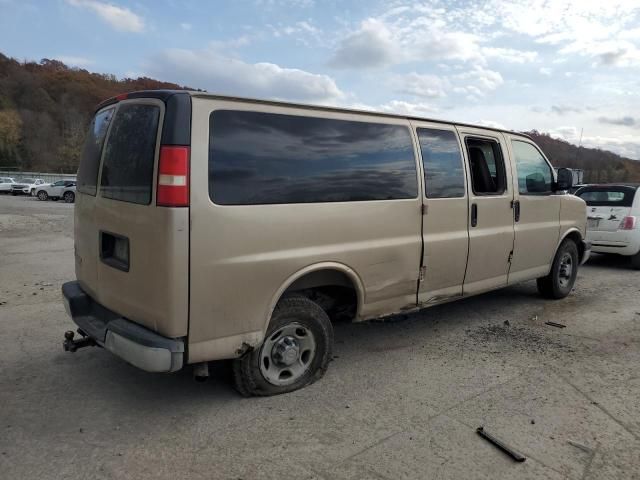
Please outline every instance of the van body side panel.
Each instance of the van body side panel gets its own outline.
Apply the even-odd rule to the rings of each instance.
[[[409,122],[401,119],[383,119],[362,115],[272,106],[256,103],[215,100],[193,97],[193,109],[191,163],[191,240],[189,362],[237,356],[243,342],[254,346],[261,341],[270,319],[272,302],[277,293],[296,273],[309,266],[324,262],[336,262],[353,270],[364,286],[364,297],[358,319],[366,319],[415,307],[421,248],[420,220],[421,212],[421,199],[257,205],[215,205],[209,195],[209,115],[215,110],[240,110],[298,115],[409,126]],[[215,125],[212,139],[215,143]]]
[[[100,181],[105,173],[101,165],[96,197],[77,191],[75,211],[75,245],[76,275],[81,287],[98,303],[127,319],[167,337],[181,337],[187,335],[188,323],[189,213],[187,208],[165,208],[156,206],[156,184],[159,147],[165,109],[162,100],[138,98],[117,103],[115,117],[120,106],[133,104],[156,105],[161,109],[155,152],[150,200],[146,204],[128,202],[104,197]],[[101,258],[101,240],[104,234],[117,236],[128,240],[129,269],[116,268]],[[110,129],[105,142],[106,146],[114,129]],[[105,163],[103,152],[101,163]]]
[[[514,222],[513,211],[511,203],[513,199],[513,189],[510,157],[502,134],[477,128],[457,127],[464,146],[467,138],[473,138],[497,142],[501,148],[506,178],[506,183],[504,193],[492,195],[479,195],[473,192],[473,187],[469,189],[470,201],[469,219],[475,203],[477,211],[477,226],[469,226],[469,255],[463,290],[464,295],[471,295],[502,287],[507,284],[509,269],[509,255],[513,248],[514,234]],[[468,150],[465,145],[464,153],[466,161],[468,184],[472,186],[472,180]]]

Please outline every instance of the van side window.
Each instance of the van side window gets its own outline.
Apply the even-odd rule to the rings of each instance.
[[[259,112],[219,110],[210,115],[209,160],[209,196],[218,205],[276,204],[406,199],[417,197],[417,172],[411,134],[407,126]]]
[[[90,126],[88,134],[86,138],[77,175],[77,191],[94,196],[96,195],[98,174],[104,141],[115,109],[113,107],[102,111],[95,116]]]
[[[453,131],[445,130],[418,128],[417,132],[424,166],[425,186],[425,193],[427,198],[449,198],[464,197],[465,191],[464,171],[461,152],[457,137]]]
[[[467,138],[466,143],[471,172],[473,192],[477,195],[500,195],[506,191],[506,178],[504,162],[501,149],[499,143],[494,140],[471,138]]]
[[[548,194],[552,192],[552,187],[553,177],[551,168],[537,148],[526,142],[513,140],[512,144],[518,176],[518,181],[519,193],[523,195],[534,194]]]

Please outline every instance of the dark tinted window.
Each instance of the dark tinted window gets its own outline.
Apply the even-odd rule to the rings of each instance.
[[[584,187],[576,192],[576,195],[584,200],[588,206],[601,206],[624,207],[631,207],[633,202],[636,191],[636,187]]]
[[[403,126],[255,112],[216,111],[210,117],[209,168],[209,194],[214,203],[226,205],[355,201],[416,198],[417,193],[416,166],[409,129]]]
[[[473,190],[476,195],[496,195],[504,193],[506,189],[506,177],[504,163],[500,146],[496,141],[484,139],[468,138],[466,141],[471,173]]]
[[[117,111],[106,145],[101,177],[101,196],[128,202],[143,204],[150,204],[151,198],[153,173],[160,108],[158,106],[141,104],[122,104]]]
[[[425,190],[427,198],[444,198],[463,197],[465,193],[464,172],[460,147],[455,133],[451,131],[420,128],[417,130],[423,160],[425,176]]]
[[[101,154],[104,140],[115,108],[110,108],[97,114],[92,121],[86,138],[77,176],[77,187],[78,191],[95,196]]]

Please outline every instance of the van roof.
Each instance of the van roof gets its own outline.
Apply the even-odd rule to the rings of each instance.
[[[96,107],[96,111],[101,109],[106,106],[117,102],[121,100],[133,98],[157,98],[165,101],[170,97],[177,94],[188,94],[193,97],[261,104],[265,105],[282,106],[290,106],[322,111],[343,112],[362,114],[387,118],[393,118],[424,121],[443,124],[477,128],[516,135],[531,139],[529,135],[517,131],[481,125],[416,116],[398,114],[368,110],[319,105],[244,97],[218,94],[192,90],[142,90],[116,96],[108,99],[102,102]]]

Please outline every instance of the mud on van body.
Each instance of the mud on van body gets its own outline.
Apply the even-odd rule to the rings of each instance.
[[[235,385],[242,394],[266,395],[295,390],[321,377],[328,365],[333,341],[332,320],[343,318],[358,321],[426,307],[535,278],[544,297],[562,298],[571,292],[579,265],[587,259],[590,247],[585,240],[586,208],[582,199],[561,193],[571,186],[570,172],[555,172],[538,147],[527,136],[507,131],[400,116],[209,95],[201,92],[151,91],[119,96],[100,104],[92,123],[79,170],[75,216],[75,257],[77,281],[63,285],[64,302],[82,337],[80,341],[67,331],[65,345],[70,351],[89,344],[99,344],[139,368],[155,372],[171,372],[193,363],[204,376],[207,361],[234,358]]]

